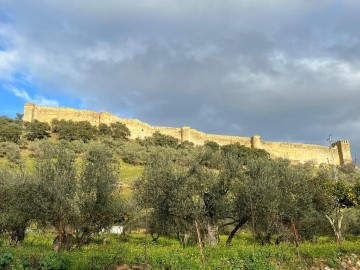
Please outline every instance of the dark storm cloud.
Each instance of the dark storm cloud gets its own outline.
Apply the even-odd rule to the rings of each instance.
[[[360,124],[358,104],[360,97],[360,29],[358,25],[359,1],[237,1],[233,0],[187,1],[154,0],[150,1],[6,1],[2,0],[2,5],[9,22],[1,24],[0,37],[13,45],[3,55],[0,65],[0,71],[8,76],[22,69],[33,83],[41,86],[43,95],[65,92],[70,95],[81,99],[83,108],[110,111],[124,116],[137,118],[155,125],[189,126],[212,133],[243,135],[261,134],[265,140],[285,140],[324,144],[329,133],[333,133],[335,138],[343,137],[352,140],[354,152],[360,152]]]

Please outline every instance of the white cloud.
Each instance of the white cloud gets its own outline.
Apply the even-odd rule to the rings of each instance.
[[[13,87],[9,87],[11,92],[17,97],[18,97],[26,101],[27,102],[32,102],[32,97],[31,99],[29,95],[25,90],[21,90],[17,88],[12,86]]]
[[[55,100],[48,99],[40,96],[36,96],[33,100],[33,103],[38,104],[43,106],[58,107],[59,107],[59,102]]]
[[[327,78],[334,78],[339,80],[345,83],[349,86],[360,86],[360,69],[356,68],[353,64],[343,60],[334,59],[330,58],[304,58],[296,61],[295,60],[295,64],[313,73],[325,76]]]
[[[14,72],[16,71],[16,67],[18,62],[18,56],[17,52],[13,51],[1,51],[0,49],[0,79],[7,80],[9,80]]]
[[[5,24],[0,21],[0,79],[5,81],[11,80],[12,76],[14,72],[18,71],[19,67],[21,64],[22,60],[16,47],[14,43],[19,43],[20,39],[15,30],[11,25]]]
[[[24,100],[25,102],[29,103],[33,103],[44,106],[48,106],[57,107],[59,106],[59,102],[55,100],[48,99],[44,97],[40,96],[35,96],[33,99],[28,93],[28,92],[22,89],[19,89],[13,86],[10,86],[9,89],[15,96],[20,98]]]

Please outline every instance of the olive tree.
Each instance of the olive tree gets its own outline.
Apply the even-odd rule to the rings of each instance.
[[[56,248],[60,251],[65,242],[69,249],[68,242],[71,237],[67,232],[69,225],[73,224],[79,211],[77,203],[77,184],[75,160],[75,154],[60,143],[53,143],[45,141],[39,145],[39,151],[35,161],[35,174],[37,195],[33,199],[34,215],[39,222],[45,224],[51,224],[57,231],[58,235]]]
[[[44,139],[50,137],[50,126],[48,123],[37,121],[39,120],[35,120],[32,122],[25,122],[25,129],[26,135],[24,136],[28,139],[27,140],[33,141],[36,139],[40,139],[38,140]]]
[[[176,215],[174,212],[174,205],[176,208],[176,203],[179,192],[184,184],[183,177],[184,172],[183,172],[182,168],[177,167],[172,158],[173,157],[169,152],[153,153],[150,158],[150,161],[145,168],[142,177],[135,182],[135,195],[139,204],[144,209],[149,208],[151,212],[149,231],[156,239],[155,235],[176,233],[178,235],[184,231],[187,231],[187,223],[184,224],[181,216]]]
[[[9,142],[18,143],[20,140],[22,132],[22,122],[9,118],[5,116],[0,116],[0,142]]]
[[[96,143],[91,145],[83,157],[82,168],[79,181],[78,195],[79,201],[79,217],[76,224],[78,235],[79,244],[85,242],[91,233],[98,232],[102,229],[112,224],[115,220],[119,220],[122,215],[121,210],[119,190],[120,186],[118,164],[111,150],[103,145]]]
[[[156,146],[169,147],[174,148],[178,146],[179,142],[180,141],[176,138],[172,136],[163,134],[158,131],[155,132],[151,135],[153,136],[147,137],[141,141],[139,142],[143,145],[152,145]]]
[[[97,131],[98,133],[97,128],[91,125],[90,122],[86,121],[81,121],[75,122],[71,120],[63,120],[53,119],[52,122],[52,128],[53,132],[58,133],[59,137],[59,139],[67,140],[68,141],[81,140],[85,142],[87,142],[91,140],[96,139]]]
[[[111,123],[110,125],[112,133],[112,137],[115,139],[127,139],[129,138],[131,134],[130,130],[126,127],[126,125],[120,122],[114,122],[116,123]]]
[[[9,241],[10,245],[14,245],[21,244],[25,237],[25,231],[32,217],[31,198],[36,195],[32,186],[33,184],[31,175],[28,173],[13,167],[7,167],[6,170],[0,171],[0,232],[3,231],[7,233],[9,237]]]
[[[189,235],[195,235],[195,224],[196,222],[203,231],[205,236],[205,242],[209,245],[215,245],[218,241],[218,221],[221,216],[219,208],[222,208],[221,200],[222,192],[219,188],[218,179],[218,174],[214,171],[202,165],[205,150],[201,149],[198,151],[182,159],[177,159],[173,153],[164,151],[152,155],[151,160],[145,168],[143,175],[136,183],[135,188],[136,195],[140,204],[151,210],[150,227],[150,231],[159,234],[176,234],[181,242],[184,244],[184,239]]]

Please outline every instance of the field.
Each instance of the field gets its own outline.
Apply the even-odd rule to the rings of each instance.
[[[202,269],[199,250],[196,245],[184,248],[180,247],[176,239],[160,238],[157,243],[148,242],[147,247],[147,254],[146,259],[144,253],[145,243],[143,234],[133,234],[128,236],[128,241],[122,242],[118,236],[106,235],[104,242],[100,236],[96,237],[90,245],[85,246],[79,250],[57,254],[50,249],[54,235],[48,233],[30,232],[22,246],[14,248],[5,245],[5,239],[2,239],[2,246],[0,246],[0,265],[5,266],[7,261],[13,268],[7,269],[90,269],[126,269],[126,265],[139,267],[136,269]],[[233,245],[229,247],[225,246],[225,238],[221,237],[221,243],[217,247],[205,248],[206,269],[259,269],[310,269],[314,266],[320,267],[325,265],[338,270],[342,262],[337,259],[352,254],[360,254],[360,239],[356,238],[343,242],[341,246],[334,243],[331,239],[321,238],[317,244],[304,243],[300,245],[300,258],[298,258],[295,246],[290,244],[271,245],[267,246],[253,245],[252,236],[247,233],[242,233],[234,239]]]

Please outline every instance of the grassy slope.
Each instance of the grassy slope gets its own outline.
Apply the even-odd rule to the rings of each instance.
[[[125,161],[120,160],[119,164],[120,170],[120,177],[119,181],[122,183],[123,191],[126,194],[132,191],[132,183],[139,177],[140,177],[143,171],[143,166],[129,164],[124,162]],[[31,169],[33,165],[34,160],[31,156],[31,151],[27,149],[23,150],[21,150],[21,156],[24,161],[26,166]],[[6,157],[4,158],[0,158],[0,168],[1,168],[7,165],[11,164]],[[78,162],[79,167],[80,166],[80,162]]]
[[[140,177],[143,171],[143,167],[142,166],[132,165],[121,161],[120,164],[120,180],[122,184],[122,191],[124,195],[126,195],[132,192],[132,183],[139,177]]]

